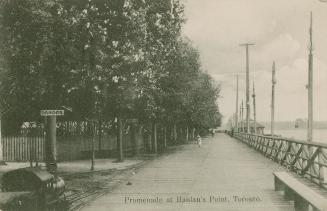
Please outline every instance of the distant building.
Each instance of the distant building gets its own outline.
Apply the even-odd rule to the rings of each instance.
[[[298,128],[306,128],[307,122],[306,120],[298,118],[298,119],[295,120],[295,126],[293,127]]]
[[[257,122],[255,124],[254,120],[251,120],[249,121],[250,133],[254,133],[255,131],[254,127],[255,128],[256,126],[256,134],[263,135],[264,133],[264,128],[266,127],[261,124]],[[246,125],[246,121],[244,121],[239,123],[239,132],[245,131],[247,130]]]

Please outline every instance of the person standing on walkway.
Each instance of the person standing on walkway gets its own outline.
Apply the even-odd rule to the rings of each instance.
[[[198,147],[201,147],[202,141],[201,137],[198,133],[197,137],[197,141]]]

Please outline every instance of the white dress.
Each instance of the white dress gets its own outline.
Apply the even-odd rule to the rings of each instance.
[[[199,148],[200,147],[202,143],[201,137],[198,137],[197,140]]]

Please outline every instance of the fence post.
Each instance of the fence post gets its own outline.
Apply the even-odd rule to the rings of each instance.
[[[38,154],[39,148],[38,139],[39,138],[35,137],[35,166],[38,167],[38,158],[39,158]]]
[[[33,155],[32,150],[32,139],[27,139],[28,141],[29,155],[30,167],[33,167],[33,162],[32,153]]]

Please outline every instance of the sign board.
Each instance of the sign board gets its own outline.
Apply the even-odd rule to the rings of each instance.
[[[63,116],[64,114],[64,110],[41,110],[40,113],[41,116]]]
[[[138,123],[138,119],[127,119],[127,123]]]

